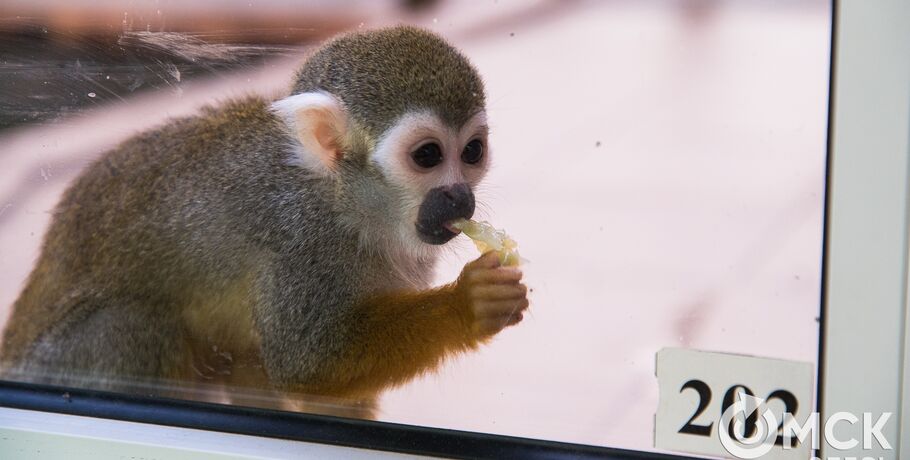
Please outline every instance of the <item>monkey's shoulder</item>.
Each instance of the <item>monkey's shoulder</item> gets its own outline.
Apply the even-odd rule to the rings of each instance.
[[[170,119],[161,125],[142,132],[124,141],[101,158],[106,165],[116,164],[129,169],[155,163],[167,164],[171,170],[192,165],[197,162],[257,150],[273,145],[275,139],[281,137],[281,127],[279,121],[269,109],[267,101],[259,97],[251,96],[201,108],[195,115]]]
[[[123,219],[135,219],[137,214],[179,215],[186,207],[216,204],[228,189],[236,189],[236,194],[256,195],[245,190],[258,182],[251,174],[271,169],[278,164],[287,147],[281,144],[280,122],[269,110],[267,101],[258,97],[248,97],[203,108],[195,115],[172,119],[159,126],[137,134],[102,155],[85,168],[68,189],[57,208],[57,215],[72,220],[97,220],[102,216],[119,216]],[[258,207],[261,203],[251,203],[250,208]],[[106,203],[96,207],[90,203]]]

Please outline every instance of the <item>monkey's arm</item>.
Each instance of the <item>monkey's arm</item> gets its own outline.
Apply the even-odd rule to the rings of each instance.
[[[349,378],[355,387],[365,386],[368,391],[398,384],[433,368],[448,354],[476,347],[480,339],[470,328],[474,320],[469,301],[455,283],[438,288],[421,292],[406,292],[390,293],[365,300],[355,307],[355,330],[347,351],[332,367],[336,375],[332,380],[339,382]]]
[[[498,256],[493,252],[467,265],[456,283],[427,291],[388,293],[357,302],[343,315],[322,315],[317,321],[321,326],[304,332],[304,336],[294,337],[305,350],[286,350],[289,354],[302,357],[300,362],[289,361],[287,356],[272,356],[264,339],[264,357],[271,376],[275,376],[286,386],[298,391],[337,396],[354,396],[367,395],[404,382],[435,367],[447,355],[472,348],[509,325],[515,324],[522,319],[522,312],[528,305],[525,286],[520,283],[521,272],[513,268],[498,268]],[[276,368],[275,365],[296,367],[294,375],[287,375],[288,368]]]

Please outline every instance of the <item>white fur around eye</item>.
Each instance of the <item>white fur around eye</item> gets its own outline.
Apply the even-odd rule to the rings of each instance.
[[[482,143],[484,151],[482,160],[477,164],[464,167],[466,181],[473,186],[479,182],[489,168],[491,157],[491,151],[488,139],[488,129],[486,113],[480,112],[466,122],[454,141],[458,151],[459,163],[461,153],[465,146],[473,139],[479,139]]]
[[[467,167],[460,160],[461,151],[470,140],[476,138],[482,139],[487,150],[486,139],[487,130],[485,114],[481,113],[473,117],[458,131],[447,126],[434,114],[428,111],[406,113],[380,138],[372,157],[373,162],[382,170],[385,175],[396,183],[416,192],[421,196],[427,191],[436,186],[465,182],[475,185],[486,171],[486,160],[482,165]],[[439,166],[423,171],[414,164],[409,154],[420,146],[429,142],[438,143],[443,151],[444,161]]]
[[[410,168],[408,155],[410,151],[426,143],[433,142],[439,143],[445,156],[446,150],[446,141],[449,136],[448,131],[438,117],[429,112],[411,112],[401,117],[380,139],[373,153],[372,159],[387,176],[400,183],[409,183],[420,174]]]

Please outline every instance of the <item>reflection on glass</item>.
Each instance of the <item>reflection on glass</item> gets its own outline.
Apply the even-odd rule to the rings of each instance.
[[[361,9],[307,6],[231,4],[216,14],[208,3],[124,11],[95,5],[93,22],[52,1],[37,8],[21,1],[5,5],[4,12],[32,17],[2,26],[0,154],[0,305],[8,319],[2,350],[5,378],[346,416],[649,450],[657,396],[653,355],[664,346],[679,346],[816,362],[830,10],[827,1],[751,4],[731,2],[499,3],[480,8],[470,2],[380,3]],[[484,82],[486,116],[479,118],[468,73],[448,83],[467,108],[443,122],[457,129],[433,131],[433,117],[414,118],[406,135],[384,135],[399,119],[352,120],[367,140],[397,148],[362,186],[325,187],[353,169],[333,166],[371,145],[343,145],[335,118],[331,99],[289,102],[259,134],[273,141],[294,135],[309,156],[294,162],[278,161],[287,150],[247,148],[258,143],[228,125],[211,137],[195,136],[193,121],[149,131],[214,104],[225,118],[254,124],[271,112],[265,104],[286,98],[295,71],[323,40],[348,30],[370,30],[404,21],[440,33],[472,63]],[[488,313],[503,301],[498,327],[458,313],[470,291],[452,283],[479,254],[464,235],[442,243],[456,214],[419,214],[423,197],[435,193],[466,215],[469,192],[476,197],[476,220],[488,220],[520,241],[530,309],[508,303],[513,293],[485,304]],[[353,224],[306,225],[326,199],[306,208],[306,197],[341,195],[359,211]],[[364,251],[359,239],[336,241],[329,236],[354,234],[414,243],[380,257]],[[391,211],[377,190],[407,195],[382,178],[396,177],[422,191],[419,198],[394,195],[412,206]],[[290,211],[286,220],[268,220],[260,196],[279,201]],[[105,153],[142,131],[144,138],[114,157]],[[364,308],[318,309],[300,305],[333,305],[337,297]],[[214,165],[187,149],[191,141],[206,145]],[[17,299],[26,299],[33,316],[12,314]],[[262,303],[280,305],[280,316],[256,313]],[[286,171],[279,181],[263,178],[269,167]],[[325,358],[299,352],[317,343]],[[405,356],[407,370],[383,365]],[[294,130],[300,121],[329,130]],[[447,181],[468,186],[430,191]],[[288,239],[306,227],[313,238]],[[414,71],[434,75],[433,66],[416,66]],[[408,296],[423,286],[449,286]],[[428,90],[410,84],[409,98]],[[424,255],[441,248],[435,265]],[[175,210],[196,219],[174,221]],[[467,146],[480,139],[483,155]],[[129,372],[101,373],[105,366]],[[145,274],[118,284],[129,273]]]

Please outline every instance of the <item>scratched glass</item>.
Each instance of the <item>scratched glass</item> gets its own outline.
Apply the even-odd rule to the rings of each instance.
[[[519,242],[532,306],[522,321],[479,349],[447,360],[441,368],[384,393],[374,414],[380,420],[650,451],[658,388],[654,374],[655,352],[668,346],[750,354],[815,363],[817,358],[823,197],[831,10],[827,1],[767,2],[516,2],[364,2],[298,4],[286,1],[143,3],[124,9],[115,2],[94,3],[5,1],[0,29],[0,309],[0,321],[6,320],[39,254],[41,242],[61,193],[89,162],[131,135],[218,102],[255,92],[269,98],[281,96],[308,49],[339,32],[405,22],[440,32],[472,61],[485,81],[494,166],[478,193],[478,219],[487,220]],[[294,410],[276,393],[221,385],[235,358],[229,346],[211,341],[208,354],[187,361],[192,381],[136,382],[137,392]],[[459,236],[436,266],[435,285],[451,282],[478,251],[465,236]],[[43,381],[37,372],[6,373],[5,379]],[[312,400],[314,411],[342,402],[325,398]],[[92,388],[91,378],[73,384]],[[51,375],[72,370],[46,369]]]

